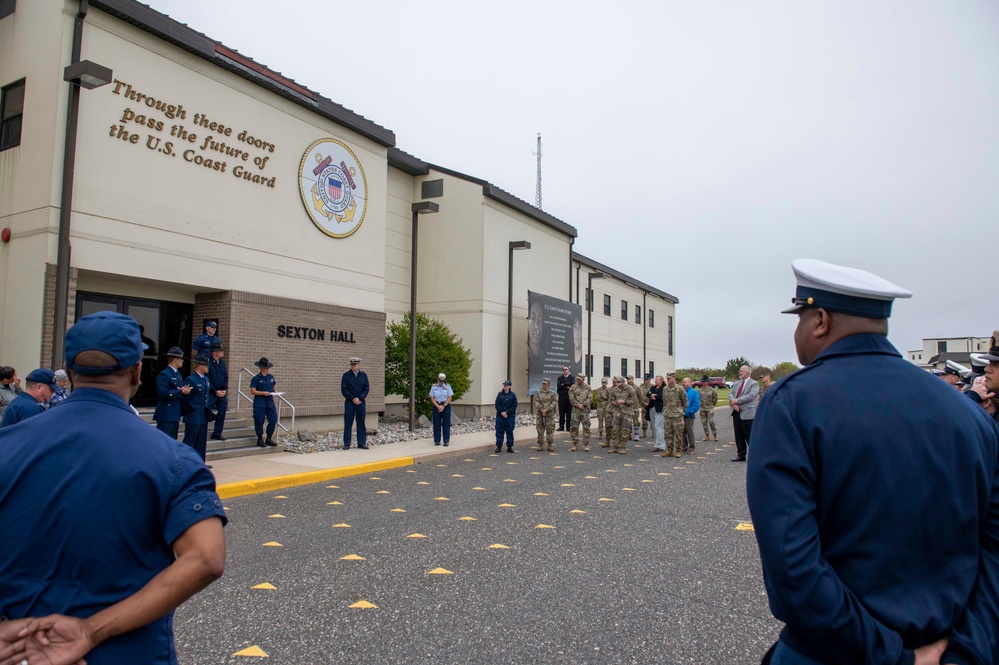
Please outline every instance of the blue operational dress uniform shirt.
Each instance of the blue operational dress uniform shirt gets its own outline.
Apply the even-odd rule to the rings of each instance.
[[[193,388],[185,398],[191,410],[183,416],[185,431],[183,442],[191,447],[198,453],[202,460],[206,459],[207,445],[207,409],[212,388],[208,376],[193,372],[188,378],[185,383]]]
[[[360,370],[355,374],[351,369],[343,374],[341,382],[341,392],[344,398],[344,431],[343,440],[345,449],[350,448],[352,425],[356,420],[357,432],[357,447],[366,447],[366,425],[365,421],[366,411],[366,398],[369,392],[369,382],[366,373]],[[359,399],[361,403],[356,405],[351,401],[355,398]]]
[[[210,357],[210,348],[213,343],[221,343],[220,338],[216,335],[209,335],[206,331],[196,339],[193,345],[193,356],[203,355]]]
[[[0,518],[0,533],[7,534],[0,559],[0,613],[10,618],[41,617],[55,612],[84,619],[134,594],[176,560],[172,545],[190,526],[212,517],[227,522],[212,474],[188,447],[181,446],[134,415],[126,401],[106,390],[78,387],[65,402],[41,419],[30,420],[17,427],[0,429]],[[171,613],[131,632],[108,639],[85,656],[88,663],[141,663],[145,665],[176,665],[177,659],[173,641]]]
[[[495,401],[496,417],[496,446],[498,451],[501,448],[505,437],[506,443],[508,450],[513,450],[516,412],[518,405],[517,395],[511,389],[509,392],[501,391],[499,392]],[[508,413],[506,417],[499,415],[504,412]]]
[[[45,409],[34,397],[27,392],[22,392],[17,395],[14,400],[10,402],[3,414],[2,420],[0,420],[0,427],[6,427],[43,413]]]
[[[157,428],[173,438],[177,438],[181,416],[180,402],[183,396],[180,388],[185,384],[181,373],[175,368],[168,366],[158,374],[156,382],[157,392],[159,400],[154,412],[153,419],[157,424]]]
[[[433,433],[435,444],[440,444],[443,434],[443,441],[445,445],[449,445],[451,424],[451,405],[449,404],[441,411],[435,406],[432,411]],[[444,404],[454,394],[452,389],[449,384],[436,383],[430,388],[429,396],[436,405]]]
[[[228,371],[224,359],[210,359],[208,367],[208,377],[212,388],[209,397],[209,408],[215,412],[215,418],[213,432],[213,436],[221,436],[227,411],[228,400],[227,396],[219,397],[215,395],[215,391],[228,390]]]
[[[265,416],[267,421],[266,437],[270,440],[276,428],[277,412],[273,396],[267,395],[253,395],[253,416],[255,432],[259,440],[263,437]],[[275,392],[276,378],[271,373],[265,376],[259,373],[251,379],[250,388],[265,392]]]
[[[912,664],[914,649],[948,636],[948,649],[941,663],[999,663],[999,430],[983,410],[951,387],[903,359],[883,335],[859,334],[840,339],[818,354],[810,365],[774,384],[760,401],[748,463],[748,497],[772,613],[787,624],[781,635],[782,646],[822,663]]]

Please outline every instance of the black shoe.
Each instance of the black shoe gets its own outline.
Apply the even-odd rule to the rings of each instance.
[[[217,440],[224,441],[225,439],[224,435],[214,433],[209,437],[213,440]]]
[[[366,445],[357,445],[356,448],[366,450],[370,448]]]
[[[730,460],[733,462],[746,462],[746,457],[742,456],[740,456]]]
[[[343,448],[343,450],[349,450],[350,448],[350,446],[349,445],[345,445]]]
[[[266,445],[261,437],[258,437],[256,444],[256,446],[261,447],[265,447],[265,445]]]
[[[206,465],[208,469],[212,469],[213,468],[212,465],[208,464],[206,464]]]
[[[495,453],[500,453],[502,452],[502,448],[501,447],[497,447],[495,451]]]
[[[264,443],[268,446],[275,447],[278,445],[272,438],[268,437]]]
[[[435,444],[433,445],[438,446],[442,444],[439,442],[435,442]]]
[[[444,442],[443,447],[449,447],[449,443],[445,443]]]
[[[515,450],[512,448],[507,448],[507,453],[515,453]]]

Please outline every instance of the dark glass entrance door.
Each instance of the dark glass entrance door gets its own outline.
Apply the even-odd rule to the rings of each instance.
[[[137,407],[155,406],[157,399],[155,383],[156,376],[166,365],[165,353],[171,346],[179,346],[186,354],[190,354],[193,306],[189,304],[115,296],[78,291],[76,299],[76,319],[99,311],[113,311],[126,314],[136,319],[142,330],[142,338],[145,345],[141,378],[142,383],[132,402]],[[186,364],[182,372],[186,375],[189,369]]]

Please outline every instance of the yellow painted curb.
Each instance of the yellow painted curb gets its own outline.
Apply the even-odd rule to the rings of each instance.
[[[382,461],[294,474],[252,480],[227,483],[219,485],[216,490],[221,499],[225,499],[273,491],[293,487],[327,481],[334,479],[371,473],[383,470],[414,465],[414,457],[401,457]]]

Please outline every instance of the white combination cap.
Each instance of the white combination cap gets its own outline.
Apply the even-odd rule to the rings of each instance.
[[[794,306],[782,313],[796,313],[807,307],[815,307],[866,318],[885,319],[890,316],[892,302],[897,298],[908,298],[912,296],[912,292],[864,270],[836,265],[813,259],[797,259],[791,263],[797,282],[796,296],[791,300]]]

